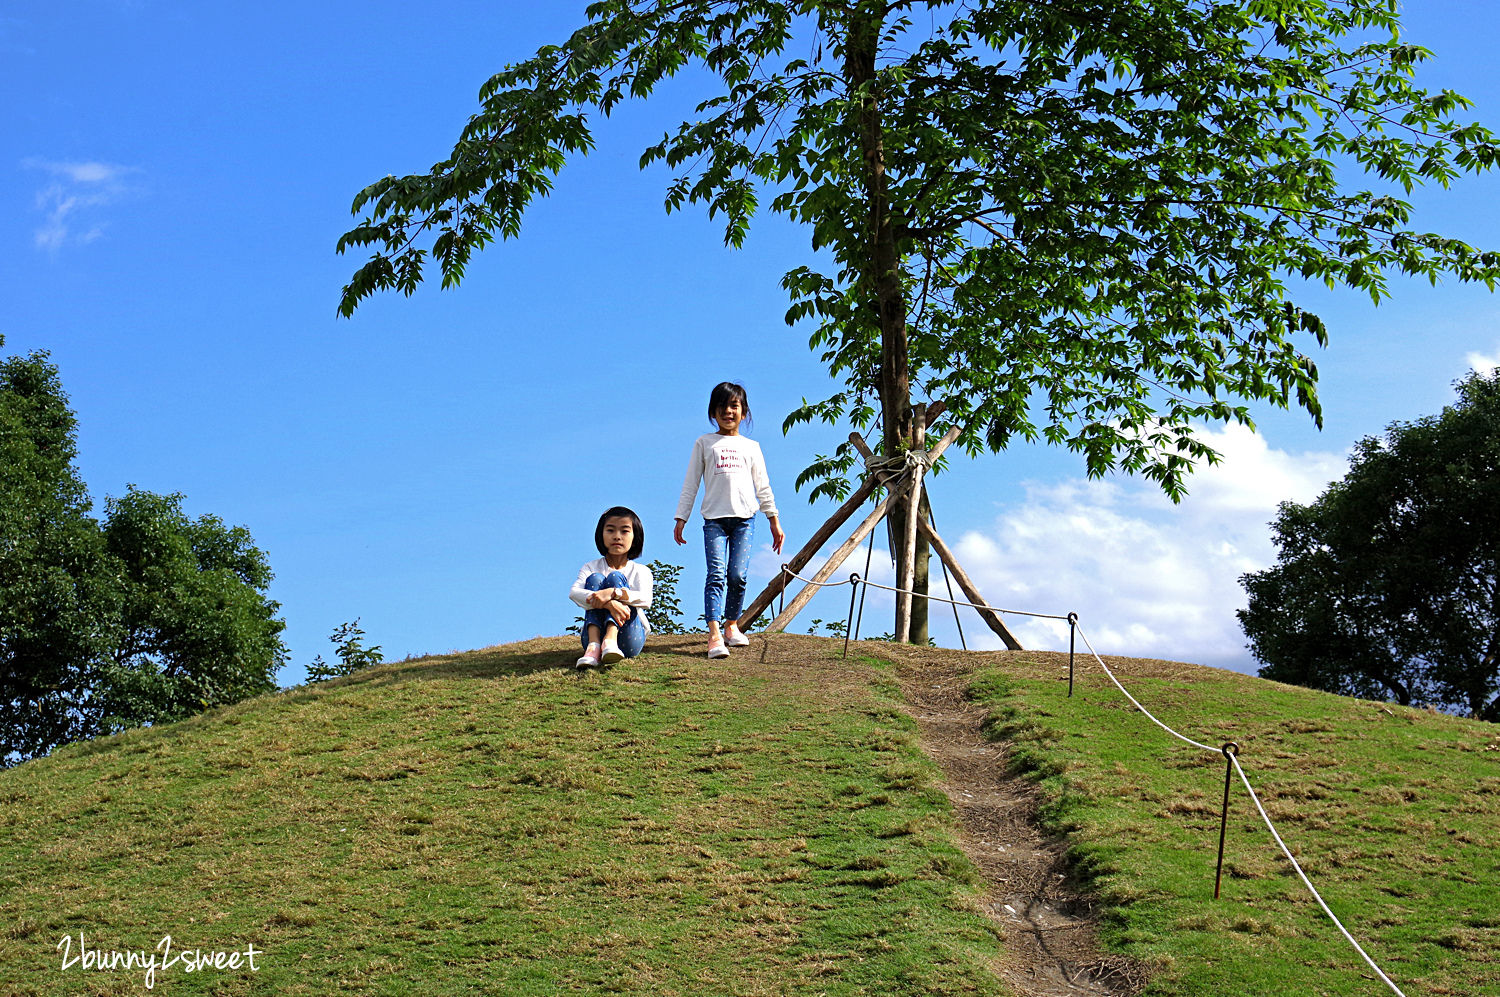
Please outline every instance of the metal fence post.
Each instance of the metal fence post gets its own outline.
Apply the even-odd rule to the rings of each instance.
[[[851,573],[850,577],[851,591],[851,596],[849,612],[846,622],[843,658],[847,659],[851,628],[854,622],[855,599],[861,579],[859,573]]]
[[[1238,748],[1237,744],[1233,742],[1226,742],[1220,749],[1226,760],[1226,770],[1222,809],[1214,894],[1215,899],[1219,899],[1223,864],[1229,795],[1233,765],[1233,756],[1237,756]]]
[[[1078,617],[1076,613],[1070,612],[1067,617],[1070,629],[1069,676],[1068,697],[1072,697],[1074,684],[1074,668],[1076,629]]]
[[[861,588],[858,609],[853,632],[853,639],[857,641],[862,619],[863,609],[868,588],[867,584]],[[867,549],[867,560],[865,577],[867,577],[870,570],[874,538],[873,528],[870,534],[870,543]]]
[[[952,582],[947,566],[940,558],[940,563],[944,576],[948,597],[955,619],[955,623],[962,649],[967,650],[967,645],[961,622],[958,602],[954,600]],[[934,531],[936,530],[935,515],[929,501],[928,510],[928,517]]]

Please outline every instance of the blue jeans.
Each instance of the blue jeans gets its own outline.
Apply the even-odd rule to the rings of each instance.
[[[632,607],[630,616],[624,626],[619,627],[617,641],[620,649],[626,658],[634,658],[641,652],[646,637],[644,620],[639,609]],[[590,625],[598,626],[601,640],[606,626],[615,622],[606,608],[594,608],[585,610],[581,639],[585,651],[589,642],[588,629]],[[613,571],[606,575],[591,573],[583,584],[590,592],[611,588],[628,588],[627,580],[619,571]]]
[[[754,525],[754,518],[725,517],[717,519],[705,519],[703,528],[707,571],[705,586],[705,621],[710,622],[731,622],[738,619],[743,606]]]

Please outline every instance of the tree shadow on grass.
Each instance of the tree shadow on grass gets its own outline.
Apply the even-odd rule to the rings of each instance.
[[[536,639],[519,643],[411,659],[406,661],[388,662],[362,675],[351,676],[349,682],[362,680],[362,684],[390,685],[415,680],[490,680],[504,678],[517,678],[549,670],[573,670],[578,653],[576,638],[561,637]]]
[[[326,683],[330,688],[336,685],[392,685],[414,680],[489,680],[519,678],[546,671],[576,671],[575,662],[581,650],[577,636],[565,635],[556,637],[545,637],[473,650],[385,663],[370,670]],[[696,650],[703,639],[700,635],[660,635],[649,638],[641,657],[700,657]],[[629,667],[632,661],[626,660],[613,667]],[[591,670],[579,674],[595,674]]]

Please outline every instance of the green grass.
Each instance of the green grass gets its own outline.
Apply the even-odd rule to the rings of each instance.
[[[1161,721],[1208,745],[1236,741],[1242,764],[1281,834],[1329,905],[1387,974],[1409,994],[1500,994],[1500,727],[1438,714],[1339,697],[1196,666],[1121,659],[1116,674]],[[1088,679],[1066,698],[1066,655],[1017,653],[1000,655],[971,685],[971,696],[989,705],[994,736],[1014,740],[1012,763],[1038,781],[1045,795],[1044,817],[1053,830],[1069,835],[1073,865],[1110,904],[1103,935],[1107,946],[1161,967],[1147,993],[1169,995],[1311,994],[1345,995],[1389,993],[1320,910],[1277,849],[1237,777],[1232,785],[1223,898],[1212,898],[1225,762],[1171,738],[1133,709],[1090,660]]]
[[[168,932],[179,949],[260,950],[258,971],[160,971],[154,992],[181,994],[1004,994],[991,968],[1001,955],[994,928],[977,910],[973,867],[955,847],[954,817],[901,705],[894,666],[869,659],[836,661],[837,641],[785,635],[769,642],[771,661],[705,662],[689,638],[659,640],[648,654],[602,675],[573,672],[574,645],[561,637],[397,664],[212,712],[182,723],[69,747],[0,775],[0,995],[143,994],[141,970],[62,971],[58,940],[83,934],[94,950],[149,950]],[[1408,994],[1500,994],[1500,727],[1351,700],[1193,666],[1122,659],[1122,678],[1164,721],[1209,744],[1232,739],[1277,824],[1332,907]],[[1202,997],[1260,994],[1365,995],[1385,993],[1292,875],[1236,781],[1233,793],[1223,900],[1211,899],[1224,762],[1168,738],[1094,673],[1069,700],[1057,654],[919,652],[985,664],[970,692],[991,707],[993,733],[1013,739],[1012,762],[1040,782],[1051,828],[1069,835],[1073,865],[1106,901],[1105,944],[1158,967],[1150,993]]]
[[[155,992],[174,994],[758,994],[1001,994],[990,967],[999,943],[975,905],[974,869],[954,845],[952,815],[886,666],[832,661],[831,642],[785,636],[772,641],[772,664],[707,662],[662,640],[647,654],[599,676],[571,670],[576,645],[560,638],[388,665],[345,679],[257,699],[179,723],[65,748],[0,776],[0,994],[142,994],[140,970],[60,970],[59,939],[83,935],[94,950],[149,950],[168,932],[179,948],[262,950],[258,971],[160,972]]]

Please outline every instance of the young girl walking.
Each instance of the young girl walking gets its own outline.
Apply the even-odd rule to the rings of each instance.
[[[571,600],[585,609],[582,639],[585,653],[575,661],[580,669],[612,664],[624,658],[632,658],[641,653],[649,627],[644,611],[651,606],[653,595],[653,576],[649,568],[634,561],[643,548],[644,531],[639,517],[630,509],[618,506],[605,511],[599,518],[595,532],[596,548],[602,556],[583,565],[570,591]]]
[[[709,631],[708,658],[728,657],[728,648],[749,645],[737,622],[742,609],[756,510],[766,513],[775,551],[780,553],[786,535],[781,528],[760,445],[739,433],[741,423],[750,419],[750,408],[745,390],[738,384],[723,382],[712,389],[707,412],[718,431],[700,436],[694,443],[676,513],[674,538],[679,545],[685,544],[684,529],[696,499],[700,481],[705,486],[701,509],[707,570],[705,586],[705,618]]]

